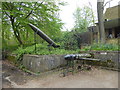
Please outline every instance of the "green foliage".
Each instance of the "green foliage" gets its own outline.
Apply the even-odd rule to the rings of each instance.
[[[5,45],[9,45],[8,43],[12,40],[13,43],[14,41],[14,44],[26,44],[33,43],[34,39],[34,33],[31,29],[31,28],[26,24],[31,23],[38,27],[39,28],[49,36],[53,39],[54,39],[58,38],[61,34],[61,31],[60,31],[63,24],[59,18],[57,13],[60,9],[59,10],[59,5],[64,5],[64,3],[59,1],[58,5],[54,0],[43,0],[45,1],[33,2],[2,2],[2,20],[3,28],[2,26],[3,34],[3,44]],[[39,41],[43,42],[42,40]]]
[[[18,45],[8,45],[10,46],[6,45],[3,44],[2,47],[2,49],[8,52],[11,52],[17,49],[18,47]]]
[[[68,54],[72,54],[79,53],[80,50],[68,50],[56,48],[51,48],[53,47],[49,48],[48,49],[47,45],[43,44],[37,44],[36,47],[36,53],[35,50],[35,45],[30,46],[25,48],[19,47],[17,50],[13,51],[14,52],[12,53],[17,55],[17,58],[15,58],[19,61],[23,60],[22,59],[23,54],[30,54],[43,55],[52,55],[50,54],[59,55]]]
[[[77,8],[73,15],[74,15],[75,21],[75,25],[73,30],[75,30],[81,33],[82,32],[83,32],[87,31],[87,27],[93,25],[94,25],[95,21],[94,23],[94,17],[93,12],[91,8],[87,6],[85,6],[82,8],[77,7]]]
[[[119,49],[118,45],[112,44],[96,44],[98,43],[91,45],[92,46],[87,46],[80,50],[83,51],[87,51],[91,50],[100,51],[118,51]]]
[[[61,40],[62,44],[62,47],[64,47],[64,49],[70,50],[74,50],[79,49],[78,40],[74,31],[69,31],[71,32],[65,31],[67,32],[63,32],[62,41]]]
[[[25,68],[23,64],[20,64],[18,67],[18,68],[27,73],[32,74],[39,75],[40,73],[41,72],[34,73],[26,68]]]
[[[74,50],[82,48],[81,47],[81,38],[80,34],[83,32],[86,32],[87,31],[87,27],[91,25],[94,25],[94,17],[92,9],[87,6],[86,6],[82,8],[80,8],[78,7],[74,13],[74,15],[73,13],[75,21],[75,25],[73,29],[74,30],[68,31],[65,32],[64,30],[63,35],[60,41],[61,43],[62,41],[62,47],[64,47],[64,49],[70,50]]]

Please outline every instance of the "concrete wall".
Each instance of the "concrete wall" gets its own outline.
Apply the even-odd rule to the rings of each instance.
[[[64,57],[66,55],[27,55],[27,54],[23,56],[23,65],[28,69],[34,72],[42,72],[50,70],[56,68],[60,66],[62,66],[66,64],[66,60],[65,62]],[[108,51],[110,52],[100,51],[95,51],[91,53],[95,53],[94,54],[94,58],[99,59],[103,60],[101,61],[112,60],[114,63],[115,61],[115,67],[116,65],[118,69],[118,64],[120,67],[120,53],[118,52]],[[91,52],[80,52],[83,53],[89,53]]]
[[[110,60],[114,62],[116,67],[117,67],[117,69],[120,64],[120,53],[118,52],[110,51],[112,52],[96,52],[95,54],[95,58],[98,58],[102,60],[102,61],[106,60]]]
[[[42,72],[50,70],[58,67],[66,64],[66,61],[64,59],[64,55],[24,55],[23,58],[23,65],[28,69],[34,72]]]
[[[114,62],[117,68],[118,68],[118,65],[120,69],[120,52],[118,51],[90,51],[85,53],[90,53],[90,52],[94,54],[94,58],[99,59],[101,59],[103,61],[110,60]],[[82,52],[80,53],[84,53],[86,52]]]

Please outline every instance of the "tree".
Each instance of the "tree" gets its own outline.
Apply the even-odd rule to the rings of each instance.
[[[49,1],[30,2],[2,2],[2,7],[3,7],[2,11],[3,13],[2,20],[4,25],[9,25],[12,27],[8,30],[13,33],[13,35],[20,45],[21,45],[25,44],[29,39],[29,42],[32,38],[32,41],[34,36],[33,32],[30,31],[30,27],[26,24],[30,23],[34,24],[42,30],[47,32],[47,34],[52,36],[53,34],[53,38],[56,34],[56,33],[60,33],[60,30],[62,26],[61,20],[57,17],[56,18],[56,14],[59,10],[59,9],[58,5],[55,2],[54,0],[51,0]]]
[[[76,37],[77,36],[75,36],[73,31],[64,31],[63,33],[62,40],[63,41],[61,41],[63,45],[61,46],[65,48],[63,49],[71,50],[75,50],[79,48],[78,43]]]
[[[109,3],[114,0],[110,0],[106,2],[104,1],[106,0],[97,0],[97,6],[98,20],[99,32],[100,38],[100,42],[104,44],[106,41],[105,34],[104,21],[103,15],[104,7]]]
[[[102,42],[104,44],[106,40],[105,39],[105,32],[104,23],[103,12],[104,8],[103,4],[104,4],[103,0],[98,0],[97,2],[97,6],[98,18],[98,22],[99,32],[101,44]]]
[[[95,19],[94,21],[94,16],[93,12],[91,8],[87,6],[85,6],[82,8],[77,7],[76,11],[73,13],[75,21],[75,24],[73,30],[69,33],[72,33],[67,35],[71,35],[67,38],[73,39],[68,41],[70,43],[72,43],[71,47],[76,46],[75,49],[77,48],[81,48],[81,38],[80,33],[85,32],[86,32],[88,27],[92,25],[94,25]]]
[[[87,31],[87,27],[93,25],[94,25],[94,17],[93,12],[91,8],[87,6],[84,6],[82,9],[78,7],[77,8],[74,14],[72,15],[74,15],[75,23],[74,30],[77,30],[79,32],[83,32]]]

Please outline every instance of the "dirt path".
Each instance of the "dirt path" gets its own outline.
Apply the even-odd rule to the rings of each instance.
[[[43,74],[39,76],[29,75],[24,73],[20,71],[15,70],[19,73],[18,74],[12,73],[12,74],[5,77],[3,81],[6,80],[9,82],[10,87],[15,88],[117,88],[118,86],[118,72],[114,71],[111,71],[102,69],[98,69],[94,68],[93,70],[89,71],[84,71],[77,73],[76,73],[73,75],[71,75],[71,74],[65,77],[61,77],[60,75],[61,71],[58,71],[47,74]],[[4,81],[2,86],[7,87],[6,83]],[[10,71],[8,71],[4,69],[3,71],[5,74],[5,70],[7,74]],[[19,79],[20,78],[22,79]]]

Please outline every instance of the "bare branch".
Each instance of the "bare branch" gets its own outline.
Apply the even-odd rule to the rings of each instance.
[[[91,8],[92,12],[93,24],[95,23],[94,14],[92,7],[92,5],[90,1],[89,0],[89,4]]]
[[[7,12],[3,11],[6,15],[10,18],[10,16]]]
[[[33,12],[33,10],[35,10],[39,8],[40,5],[41,6],[43,2],[39,3],[41,4],[35,9],[32,9],[29,14],[25,17],[25,19],[29,17]],[[37,3],[37,2],[33,5],[35,6]]]
[[[25,19],[29,17],[33,12],[33,9],[32,9],[29,14],[25,17]],[[35,6],[37,3],[37,2],[33,5]]]
[[[37,8],[35,10],[39,8],[43,3],[42,1]]]
[[[31,10],[29,14],[24,18],[26,19],[27,18],[32,14],[33,10]]]
[[[109,1],[105,3],[103,7],[104,7],[109,3],[114,0],[109,0]]]

